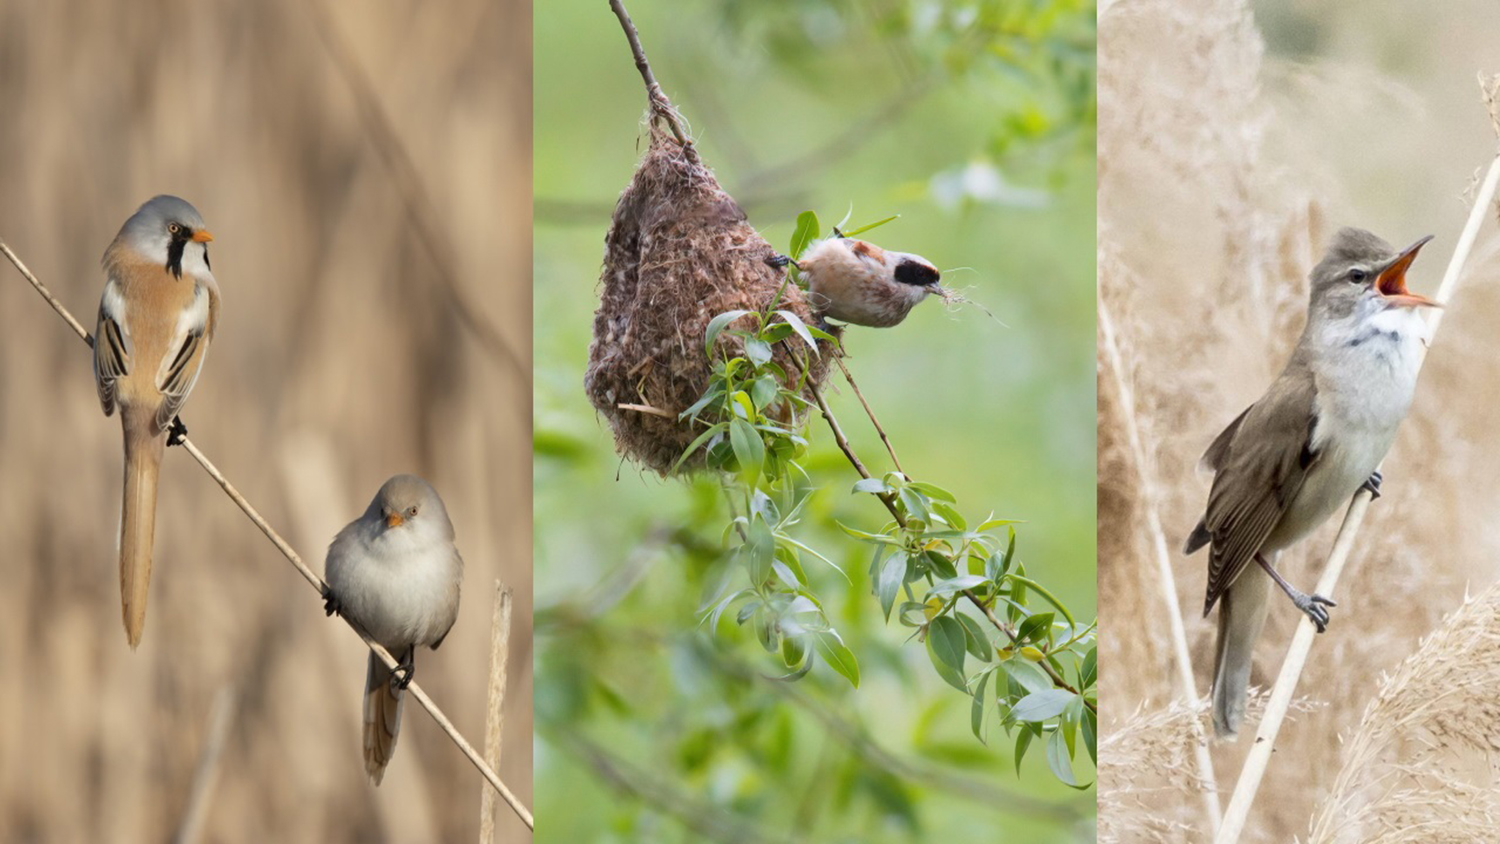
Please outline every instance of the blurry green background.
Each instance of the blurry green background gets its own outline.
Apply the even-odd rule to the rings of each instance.
[[[830,616],[860,660],[864,681],[856,691],[821,664],[800,683],[776,683],[777,665],[739,631],[715,639],[696,625],[703,576],[728,517],[715,484],[664,481],[621,460],[582,391],[604,236],[614,204],[643,149],[644,92],[618,23],[604,2],[535,7],[535,541],[538,656],[536,790],[541,841],[935,841],[984,834],[987,840],[1093,841],[1093,794],[1061,787],[1034,753],[1016,775],[1008,739],[996,730],[984,746],[969,733],[969,700],[939,681],[906,628],[883,622],[865,573],[870,551],[837,532],[832,520],[873,530],[886,520],[876,502],[847,494],[856,478],[820,422],[805,464],[819,485],[803,538],[841,564],[853,583],[811,560],[807,563]],[[629,6],[657,76],[698,137],[700,153],[774,246],[786,250],[796,212],[811,207],[828,227],[853,206],[852,224],[903,215],[868,236],[882,246],[922,254],[945,270],[945,281],[995,313],[928,301],[895,330],[851,329],[845,337],[851,367],[911,475],[952,489],[966,513],[1021,519],[1018,555],[1081,619],[1095,612],[1094,166],[1093,3],[633,2]],[[848,388],[830,398],[856,449],[878,474],[889,461]]]

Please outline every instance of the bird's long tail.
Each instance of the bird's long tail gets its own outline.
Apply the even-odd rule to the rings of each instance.
[[[1243,719],[1254,650],[1266,616],[1271,579],[1257,567],[1253,566],[1243,572],[1227,590],[1219,603],[1219,623],[1212,697],[1212,712],[1216,737],[1227,738],[1235,736]]]
[[[152,562],[159,468],[163,456],[165,435],[155,430],[153,414],[136,413],[127,408],[123,414],[124,444],[124,478],[120,538],[120,575],[123,619],[130,648],[137,647],[143,635]]]
[[[391,680],[394,673],[372,651],[368,658],[367,678],[363,712],[363,747],[366,771],[374,784],[379,785],[388,764],[393,755],[399,731],[404,693],[392,687]],[[406,653],[392,654],[399,660],[407,660],[410,654],[409,648]]]

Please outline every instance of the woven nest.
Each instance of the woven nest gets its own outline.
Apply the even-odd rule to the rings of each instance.
[[[593,405],[609,422],[619,452],[665,476],[704,428],[677,416],[704,395],[712,370],[703,349],[708,323],[719,314],[736,309],[761,310],[782,290],[780,309],[789,309],[811,325],[814,317],[803,293],[794,283],[783,286],[784,271],[767,263],[777,252],[749,223],[739,205],[721,188],[711,171],[671,135],[653,126],[650,147],[618,201],[608,235],[585,389]],[[827,354],[812,355],[795,335],[775,347],[773,359],[792,380],[802,371],[798,359],[808,359],[810,380],[820,384],[827,375]],[[715,356],[742,354],[742,341],[725,330],[716,341]],[[677,469],[689,471],[703,467],[702,448]],[[729,327],[743,328],[753,320],[746,316]]]

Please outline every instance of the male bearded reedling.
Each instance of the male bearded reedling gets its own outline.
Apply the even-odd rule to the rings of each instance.
[[[438,648],[455,622],[459,604],[463,563],[454,543],[454,531],[440,496],[427,482],[413,475],[396,475],[383,485],[362,516],[345,527],[331,543],[324,568],[327,580],[326,611],[348,617],[390,652],[399,664],[396,674],[371,651],[369,655],[363,712],[363,748],[366,772],[377,786],[394,751],[400,725],[403,692],[414,676],[414,656],[417,645]]]
[[[125,223],[101,260],[106,277],[94,339],[93,366],[99,399],[107,417],[119,409],[124,433],[124,479],[119,541],[122,612],[129,645],[136,648],[142,636],[151,570],[159,469],[170,430],[174,442],[186,432],[176,417],[199,375],[219,317],[219,289],[210,270],[206,244],[213,239],[198,212],[187,202],[174,196],[157,196],[140,207]]]
[[[1421,360],[1424,324],[1416,310],[1438,304],[1406,290],[1404,275],[1428,237],[1399,252],[1369,232],[1347,228],[1337,233],[1325,257],[1312,271],[1307,324],[1286,366],[1264,395],[1216,437],[1201,461],[1215,472],[1205,514],[1184,545],[1188,555],[1211,542],[1205,616],[1221,602],[1211,707],[1217,736],[1234,736],[1242,720],[1254,646],[1265,618],[1269,585],[1273,580],[1323,632],[1333,600],[1303,593],[1289,585],[1273,567],[1277,554],[1314,530],[1366,484],[1377,495],[1380,478],[1376,472],[1409,408]]]
[[[941,274],[930,262],[916,255],[885,250],[868,242],[842,237],[835,237],[814,242],[804,252],[796,266],[807,278],[809,302],[821,317],[868,327],[890,327],[901,323],[913,307],[938,289]]]

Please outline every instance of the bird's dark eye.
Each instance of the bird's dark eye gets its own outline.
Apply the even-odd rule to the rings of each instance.
[[[177,223],[173,222],[168,224],[167,228],[170,234],[174,235],[178,235],[182,233],[182,227]]]
[[[412,506],[407,509],[406,514],[408,518],[413,517],[417,515],[418,509],[416,506]]]
[[[1358,284],[1363,284],[1369,279],[1369,273],[1365,270],[1361,268],[1352,268],[1348,274],[1348,279],[1351,283]]]

